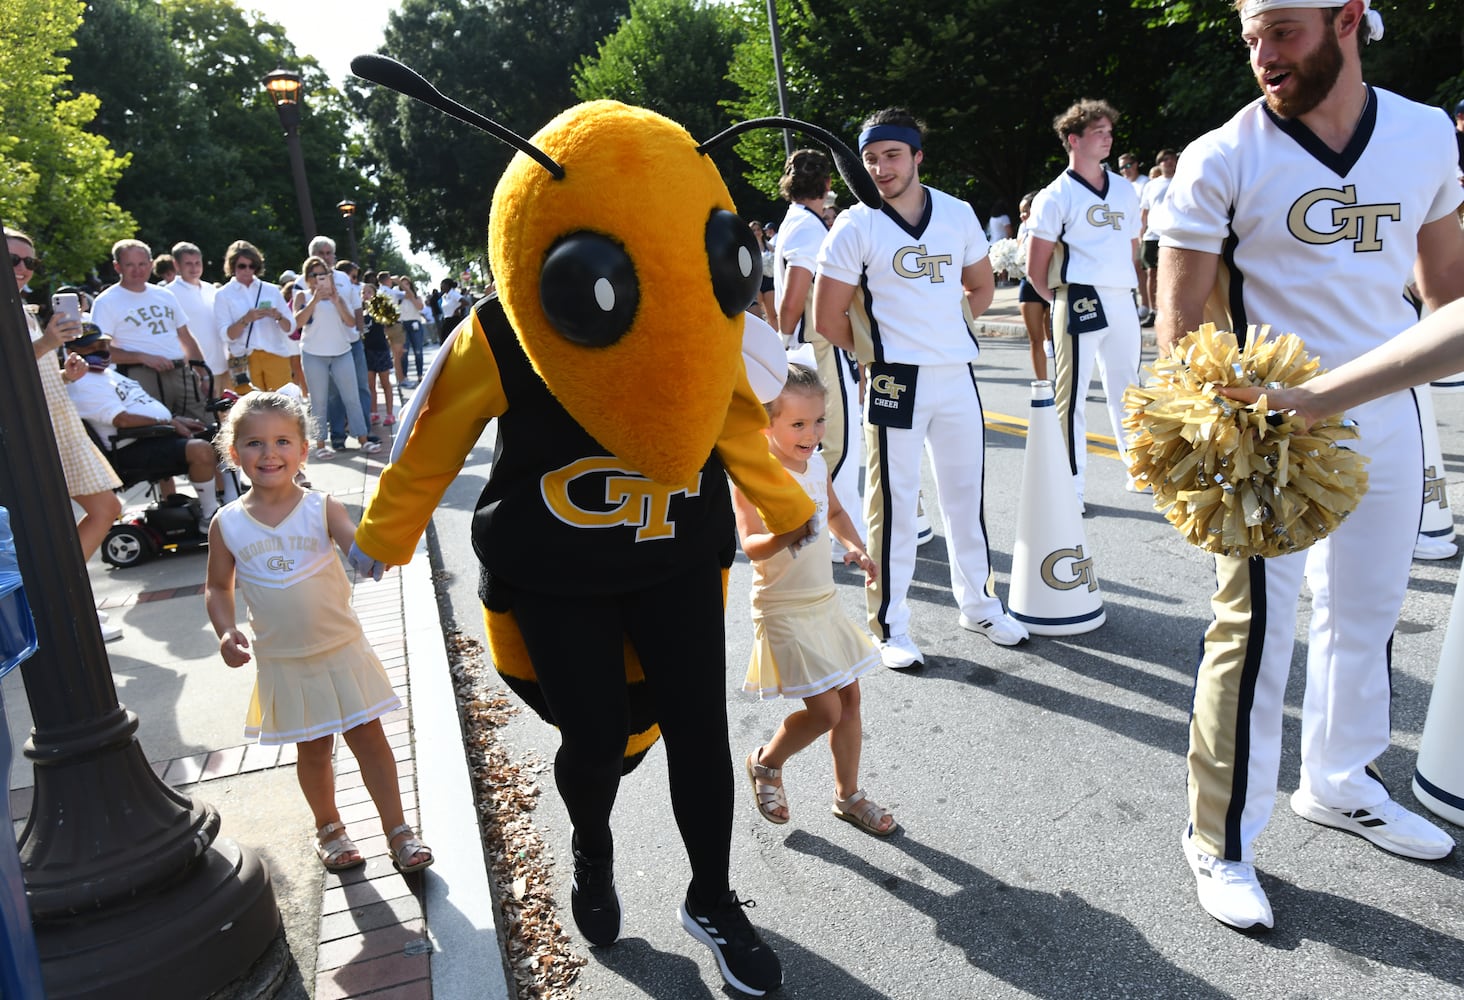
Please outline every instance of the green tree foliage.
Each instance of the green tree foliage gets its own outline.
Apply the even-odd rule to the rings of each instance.
[[[0,7],[0,217],[10,226],[27,229],[44,249],[47,275],[80,276],[118,238],[132,231],[133,219],[113,201],[114,189],[128,160],[118,155],[103,137],[85,131],[100,107],[94,95],[69,89],[68,57],[81,16],[81,0],[6,0]]]
[[[830,127],[852,141],[865,114],[888,105],[903,105],[927,122],[930,130],[922,176],[936,186],[971,200],[983,216],[997,203],[1012,215],[1021,194],[1054,176],[1064,159],[1050,123],[1055,115],[1080,97],[1106,98],[1125,115],[1118,127],[1119,144],[1152,148],[1174,141],[1156,128],[1156,110],[1163,101],[1154,76],[1181,29],[1146,25],[1147,13],[1124,5],[1097,5],[1066,0],[957,0],[914,17],[877,0],[778,0],[790,113]],[[736,109],[746,116],[771,113],[777,104],[766,27],[741,46],[730,72],[747,93]],[[781,148],[754,134],[740,146],[757,186],[772,191],[782,161]],[[743,0],[748,20],[766,20],[759,0]]]
[[[1237,13],[1231,0],[1133,0],[1135,7],[1149,12],[1151,27],[1183,29],[1186,38],[1164,75],[1164,116],[1180,125],[1193,124],[1196,132],[1218,124],[1258,93],[1249,65]],[[1363,76],[1371,83],[1420,102],[1451,108],[1464,94],[1464,6],[1452,0],[1389,0],[1376,6],[1384,21],[1384,38],[1363,48]]]
[[[450,97],[528,137],[559,112],[577,102],[570,84],[573,66],[613,29],[627,10],[627,0],[407,0],[390,17],[381,51],[408,64]],[[382,193],[371,217],[379,223],[396,216],[412,234],[414,249],[428,249],[453,265],[482,260],[486,247],[486,229],[493,188],[514,152],[506,145],[432,109],[383,89],[365,84],[348,88],[354,106],[365,123],[366,157],[375,167]]]
[[[282,27],[242,11],[233,0],[91,0],[80,29],[75,70],[79,81],[101,98],[101,110],[93,127],[132,159],[118,186],[117,200],[138,219],[134,234],[161,253],[181,239],[198,244],[204,253],[206,278],[219,280],[227,244],[242,237],[261,247],[271,274],[301,265],[309,235],[302,231],[287,150],[276,111],[261,85],[262,77],[281,65],[301,73],[305,92],[299,131],[317,229],[345,244],[346,228],[334,205],[345,196],[368,205],[373,191],[356,165],[347,104],[312,58],[298,58]]]
[[[735,122],[728,106],[741,97],[740,88],[728,78],[728,64],[737,45],[742,41],[746,24],[729,6],[704,0],[632,0],[629,15],[592,56],[582,59],[574,73],[574,91],[581,100],[612,99],[653,110],[685,126],[697,141],[706,140]],[[735,203],[746,217],[765,218],[775,211],[771,200],[744,180],[745,165],[730,145],[714,153],[714,159],[727,182]]]
[[[863,115],[890,104],[905,105],[931,126],[922,176],[946,190],[968,197],[983,215],[996,203],[1013,210],[1020,194],[1048,182],[1064,158],[1049,124],[1055,115],[1080,97],[1105,98],[1121,111],[1115,149],[1133,148],[1146,163],[1161,146],[1179,147],[1225,120],[1256,93],[1233,4],[1226,0],[1130,0],[1129,4],[1096,5],[1075,0],[958,0],[916,13],[877,0],[777,0],[791,113],[834,128],[852,139]],[[1464,5],[1454,0],[1391,0],[1381,6],[1387,35],[1364,52],[1364,73],[1370,81],[1420,101],[1450,105],[1464,95]],[[743,117],[771,113],[777,106],[764,0],[741,0],[740,12],[751,26],[730,70],[745,93],[735,108]],[[771,193],[783,156],[778,141],[753,133],[739,143],[756,186]]]

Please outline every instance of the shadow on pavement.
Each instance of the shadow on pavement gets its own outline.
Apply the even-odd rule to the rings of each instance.
[[[872,864],[825,839],[798,830],[787,838],[786,847],[840,866],[919,910],[934,923],[937,937],[962,949],[971,965],[1033,996],[1066,999],[1076,995],[1125,996],[1136,993],[1195,998],[1220,998],[1228,995],[1165,959],[1129,920],[1101,909],[1071,891],[1051,893],[1020,888],[996,879],[961,859],[920,842],[903,833],[890,839],[889,844],[928,870],[959,887],[953,893],[938,892]]]
[[[708,951],[708,961],[703,964],[673,953],[659,951],[641,938],[620,939],[613,948],[591,949],[591,957],[605,968],[621,976],[654,1000],[686,1000],[718,996],[739,997],[745,996],[722,982]],[[865,984],[842,968],[787,937],[760,928],[759,933],[778,955],[784,969],[784,984],[777,992],[778,998],[838,998],[842,1000],[888,1000],[887,995]]]

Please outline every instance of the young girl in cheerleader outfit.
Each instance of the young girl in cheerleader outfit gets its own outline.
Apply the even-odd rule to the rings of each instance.
[[[401,707],[381,663],[369,646],[350,604],[351,587],[334,547],[348,551],[356,529],[342,503],[324,493],[303,489],[294,481],[308,454],[308,416],[300,400],[279,393],[255,392],[237,401],[217,439],[220,452],[245,473],[253,486],[246,495],[220,509],[210,526],[205,603],[226,665],[237,668],[256,658],[257,678],[244,733],[265,745],[298,744],[297,777],[316,824],[315,850],[325,868],[334,872],[364,865],[365,859],[347,835],[336,806],[332,760],[335,734],[341,733],[361,767],[362,778],[382,820],[394,864],[403,873],[428,867],[434,857],[405,822],[394,758],[379,718]],[[236,625],[235,580],[244,594],[254,642]]]
[[[892,815],[869,798],[857,783],[862,734],[858,677],[881,663],[881,657],[866,635],[840,609],[833,580],[829,534],[821,528],[825,523],[848,551],[843,561],[857,565],[872,582],[878,567],[865,551],[859,534],[831,488],[828,470],[817,448],[824,433],[826,392],[814,369],[792,363],[781,395],[767,406],[771,425],[766,429],[770,450],[815,502],[817,529],[809,535],[804,527],[779,536],[769,533],[752,502],[734,489],[733,496],[740,544],[754,566],[753,605],[754,645],[744,689],[765,698],[802,699],[805,707],[785,718],[770,742],[748,754],[745,763],[759,813],[770,822],[783,825],[790,817],[781,773],[787,759],[827,731],[834,762],[835,782],[833,814],[875,835],[889,835],[897,826]]]

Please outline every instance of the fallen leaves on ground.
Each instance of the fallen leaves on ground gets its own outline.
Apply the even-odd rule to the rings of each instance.
[[[449,660],[465,737],[467,755],[485,850],[492,870],[502,929],[519,1000],[561,1000],[578,995],[574,985],[586,960],[575,953],[559,919],[551,885],[552,856],[531,819],[541,790],[534,774],[543,769],[541,761],[514,762],[500,738],[500,730],[519,709],[484,660],[481,643],[456,631],[446,636]]]

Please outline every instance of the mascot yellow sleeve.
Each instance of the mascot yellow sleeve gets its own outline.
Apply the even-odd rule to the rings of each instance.
[[[507,404],[493,357],[474,317],[452,341],[449,356],[438,360],[430,397],[414,423],[405,432],[411,434],[401,455],[382,472],[356,535],[357,547],[388,566],[408,563],[446,489],[458,475],[465,460],[490,420],[503,414]]]

